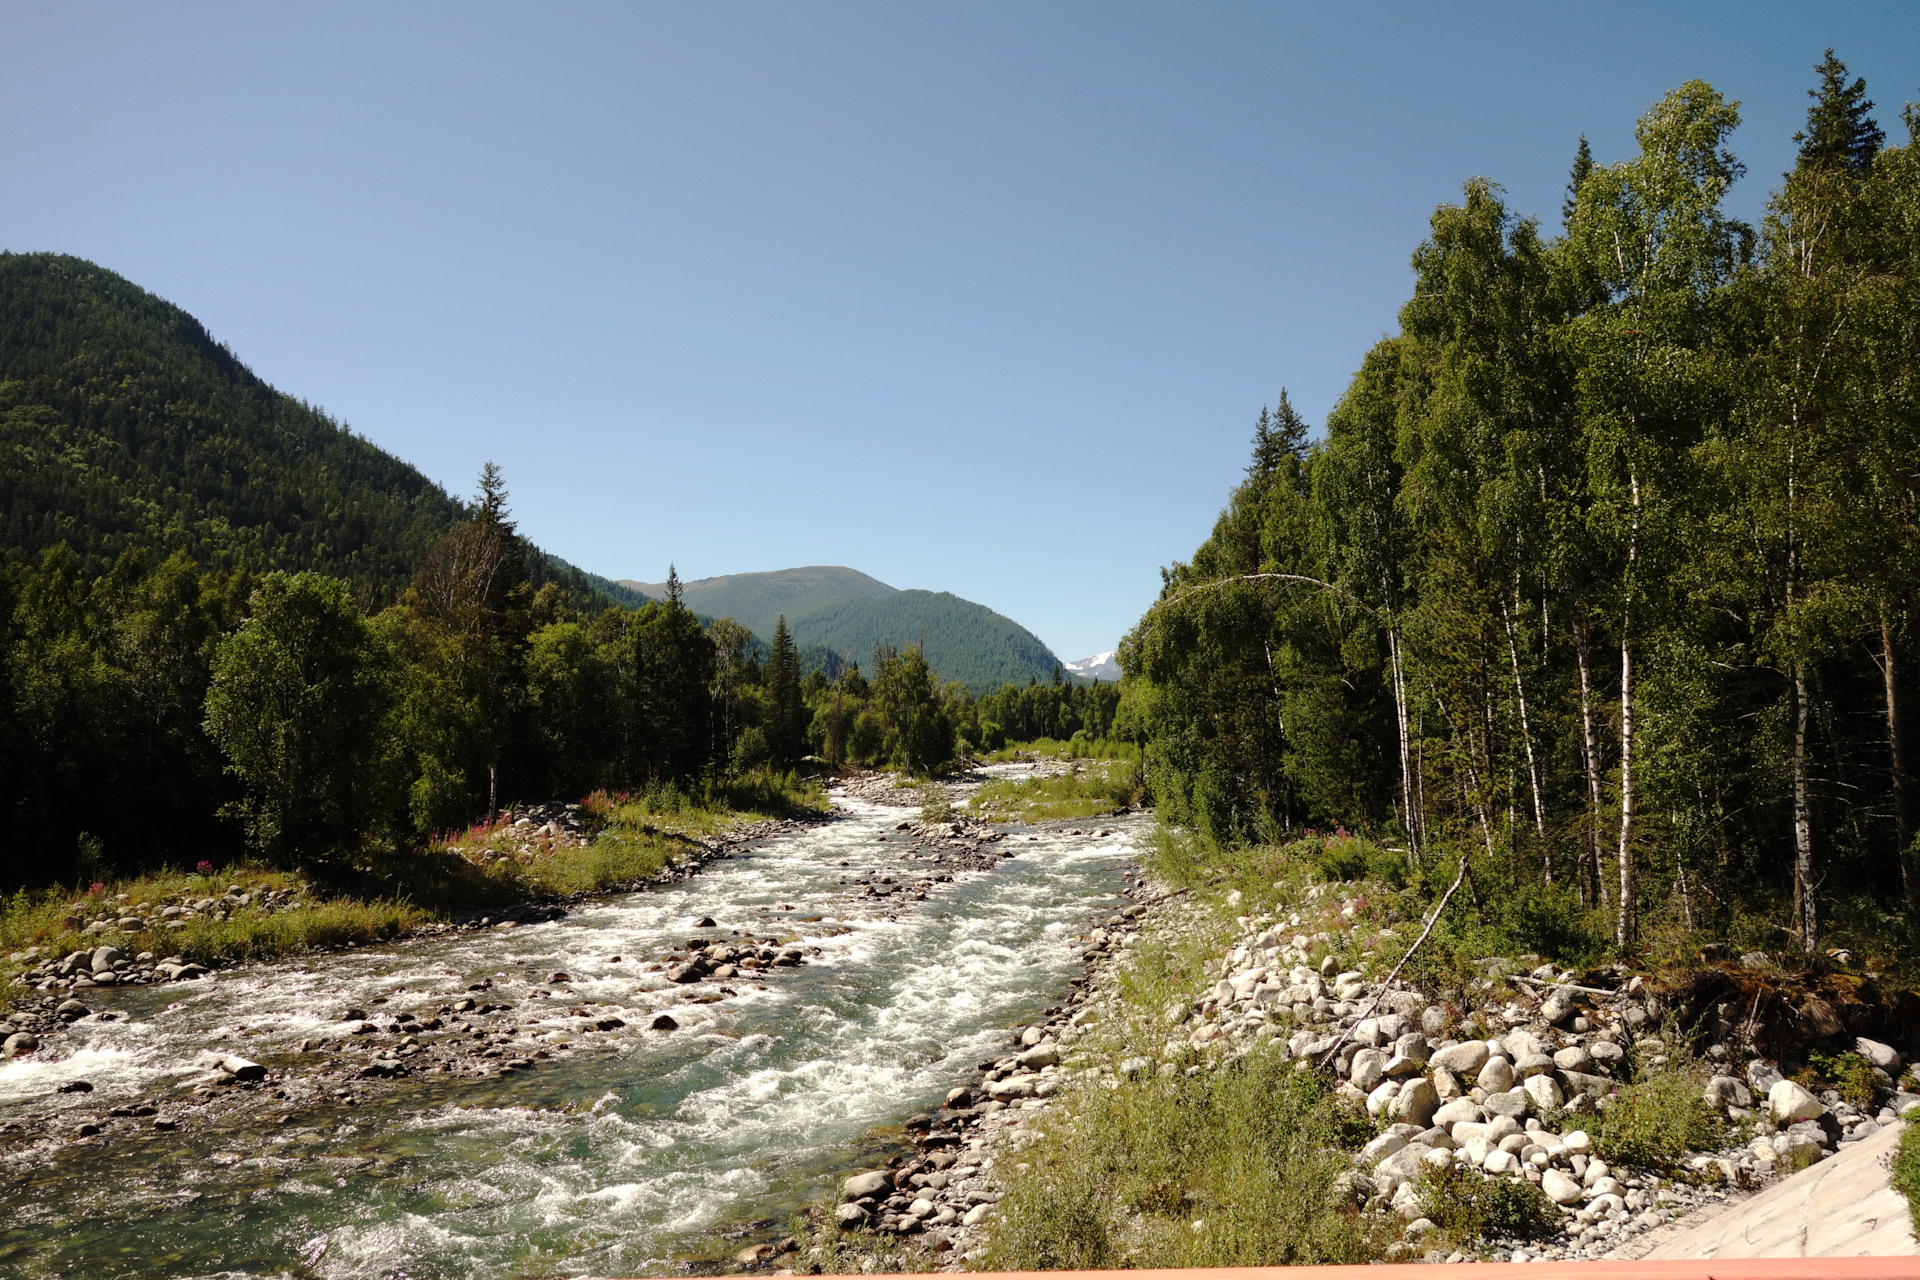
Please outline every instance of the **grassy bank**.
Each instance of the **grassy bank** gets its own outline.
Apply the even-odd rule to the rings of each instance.
[[[998,823],[1027,823],[1088,818],[1106,815],[1139,802],[1141,783],[1136,762],[1116,759],[1103,762],[1077,763],[1071,771],[1021,779],[998,779],[985,784],[969,798],[968,807],[979,818]]]
[[[145,951],[211,965],[375,943],[459,910],[588,894],[656,875],[672,863],[692,861],[700,843],[755,821],[826,811],[825,789],[790,775],[760,775],[705,788],[697,797],[663,786],[635,796],[597,793],[581,805],[587,828],[580,840],[528,839],[498,820],[431,842],[425,848],[368,855],[357,867],[328,869],[324,880],[247,861],[183,873],[171,869],[74,888],[53,887],[0,900],[0,949],[9,974],[33,962],[12,957],[36,948],[43,958],[110,943],[133,956]],[[168,906],[193,914],[175,928],[161,917]],[[116,927],[84,931],[101,918],[116,921]],[[143,927],[120,929],[117,921],[138,919]]]
[[[1189,835],[1160,829],[1143,859],[1157,880],[1184,891],[1162,904],[1061,1040],[1062,1066],[1073,1078],[1054,1114],[999,1161],[1004,1191],[981,1266],[990,1269],[1121,1268],[1349,1263],[1412,1257],[1434,1248],[1474,1256],[1559,1234],[1569,1221],[1534,1185],[1465,1167],[1415,1178],[1413,1214],[1354,1180],[1356,1152],[1391,1125],[1389,1114],[1370,1115],[1353,1087],[1285,1048],[1298,1029],[1331,1030],[1327,1020],[1281,1007],[1259,1026],[1234,1024],[1237,1046],[1188,1030],[1211,1020],[1220,977],[1259,964],[1251,938],[1270,926],[1308,969],[1384,978],[1414,941],[1439,891],[1397,849],[1347,833],[1310,834],[1277,846],[1224,853]],[[1691,1156],[1751,1137],[1702,1102],[1712,1065],[1694,1057],[1688,1037],[1671,1017],[1644,1027],[1619,1066],[1617,1093],[1582,1117],[1551,1108],[1537,1112],[1547,1131],[1581,1129],[1609,1165],[1648,1179],[1700,1177]],[[1445,1039],[1467,1040],[1503,1032],[1499,1012],[1531,997],[1485,963],[1495,953],[1532,967],[1544,958],[1516,946],[1528,940],[1486,895],[1476,907],[1464,890],[1448,908],[1459,913],[1414,959],[1429,993],[1452,985]],[[1415,1216],[1425,1237],[1402,1235]]]

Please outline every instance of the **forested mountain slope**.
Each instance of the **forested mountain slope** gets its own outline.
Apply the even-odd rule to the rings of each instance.
[[[710,618],[729,617],[751,629],[763,643],[771,644],[779,618],[785,617],[806,669],[824,669],[834,676],[845,662],[871,667],[876,646],[884,644],[899,649],[924,643],[926,659],[947,680],[958,680],[982,695],[1008,683],[1024,686],[1030,679],[1049,680],[1059,662],[1046,645],[1020,625],[984,606],[947,593],[897,589],[845,566],[815,566],[785,570],[730,575],[682,583],[682,602],[699,614]],[[618,584],[659,600],[666,596],[666,585],[623,580]]]
[[[255,376],[193,317],[105,269],[63,254],[0,254],[0,549],[9,560],[22,561],[63,540],[80,555],[85,574],[103,573],[124,550],[141,546],[160,557],[181,549],[203,564],[315,570],[346,579],[386,600],[410,582],[426,549],[465,514],[461,503],[412,467]],[[528,566],[535,583],[557,579],[585,603],[596,594],[624,605],[640,603],[633,593],[542,553]]]
[[[775,571],[735,574],[682,582],[682,602],[699,614],[714,617],[731,617],[770,644],[780,615],[792,623],[797,619],[856,598],[878,598],[894,595],[896,589],[856,570],[842,566],[813,566]],[[621,580],[620,585],[655,599],[665,599],[666,584]]]
[[[797,645],[823,645],[866,667],[877,645],[922,646],[925,658],[944,680],[959,681],[981,695],[1008,683],[1024,685],[1031,679],[1049,680],[1060,663],[1043,642],[1017,623],[983,606],[944,592],[905,590],[886,597],[848,600],[790,623]]]

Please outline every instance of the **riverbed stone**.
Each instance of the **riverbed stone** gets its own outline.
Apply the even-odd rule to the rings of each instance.
[[[1530,1097],[1524,1088],[1515,1088],[1504,1092],[1488,1095],[1483,1104],[1485,1108],[1490,1114],[1516,1119],[1526,1116],[1532,1105]]]
[[[246,1082],[261,1080],[266,1077],[267,1071],[264,1065],[235,1055],[222,1055],[218,1061],[219,1069],[237,1081]]]
[[[1050,1042],[1037,1044],[1016,1057],[1016,1065],[1022,1068],[1035,1070],[1057,1065],[1059,1061],[1059,1054],[1057,1046]]]
[[[1566,1099],[1558,1081],[1552,1075],[1538,1075],[1529,1078],[1523,1082],[1523,1088],[1535,1110],[1548,1111],[1560,1108]]]
[[[1572,1045],[1558,1051],[1552,1055],[1554,1065],[1561,1070],[1585,1072],[1593,1065],[1593,1056],[1586,1048],[1578,1045]]]
[[[1432,1118],[1439,1106],[1439,1100],[1432,1083],[1424,1078],[1415,1078],[1404,1083],[1390,1105],[1390,1113],[1395,1121],[1417,1125],[1421,1130],[1430,1127]]]
[[[1380,1084],[1385,1077],[1385,1068],[1390,1056],[1379,1048],[1362,1048],[1353,1058],[1350,1079],[1354,1087],[1365,1093],[1369,1093]]]
[[[1543,1192],[1557,1204],[1566,1205],[1575,1203],[1583,1198],[1583,1189],[1578,1181],[1560,1170],[1550,1168],[1544,1174],[1540,1185]]]
[[[671,1015],[663,1013],[656,1016],[650,1023],[650,1029],[658,1031],[668,1031],[677,1030],[680,1025]]]
[[[0,1057],[11,1058],[22,1056],[35,1052],[39,1046],[38,1040],[31,1033],[19,1032],[8,1036],[0,1046]]]
[[[1432,1123],[1450,1131],[1454,1125],[1464,1122],[1480,1122],[1484,1117],[1484,1112],[1480,1105],[1468,1098],[1457,1098],[1444,1104],[1436,1110],[1432,1118]]]
[[[1742,1081],[1730,1076],[1713,1076],[1703,1090],[1703,1099],[1708,1105],[1721,1109],[1731,1106],[1750,1107],[1753,1100],[1750,1091]]]
[[[1901,1064],[1901,1055],[1889,1045],[1863,1037],[1856,1037],[1855,1042],[1855,1051],[1867,1059],[1871,1065],[1889,1073],[1897,1072]]]
[[[1476,1085],[1488,1094],[1504,1092],[1512,1087],[1514,1082],[1514,1075],[1511,1063],[1504,1057],[1495,1056],[1488,1059],[1476,1078]]]
[[[1429,1060],[1432,1067],[1448,1070],[1459,1077],[1475,1077],[1491,1056],[1485,1041],[1471,1040],[1442,1048],[1434,1052]]]
[[[1776,1123],[1790,1123],[1795,1121],[1816,1119],[1826,1113],[1826,1108],[1806,1089],[1793,1081],[1782,1079],[1768,1090],[1768,1106]]]
[[[836,1211],[836,1220],[843,1230],[865,1226],[869,1218],[868,1210],[862,1206],[854,1203],[842,1203]]]
[[[892,1188],[892,1173],[886,1170],[874,1170],[853,1175],[844,1180],[842,1187],[843,1198],[850,1201],[881,1194]]]

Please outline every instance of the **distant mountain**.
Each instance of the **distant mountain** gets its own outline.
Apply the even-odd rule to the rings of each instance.
[[[1107,651],[1073,662],[1066,663],[1065,668],[1068,672],[1088,679],[1097,679],[1110,683],[1119,681],[1122,673],[1116,658],[1116,651]]]
[[[992,610],[950,594],[907,589],[886,597],[848,600],[794,622],[789,620],[797,644],[823,645],[870,669],[875,645],[885,643],[901,648],[920,643],[927,659],[944,681],[960,680],[977,693],[989,692],[1005,683],[1026,684],[1030,678],[1048,682],[1059,662],[1044,643],[1025,628]]]
[[[731,617],[770,643],[779,617],[784,614],[791,630],[800,618],[853,599],[882,598],[896,594],[896,589],[856,570],[841,566],[815,566],[776,571],[736,574],[682,582],[682,602],[697,613],[714,617]],[[665,599],[666,584],[622,580],[617,584],[655,599]]]
[[[1048,682],[1059,661],[1040,640],[1018,624],[988,608],[946,593],[898,589],[845,566],[813,566],[779,571],[740,574],[682,582],[682,601],[699,615],[730,617],[750,628],[762,641],[771,642],[779,616],[784,615],[807,669],[820,668],[835,676],[840,662],[856,662],[869,672],[877,643],[902,648],[924,641],[924,653],[943,680],[960,680],[976,692],[988,692],[1008,682],[1024,685],[1031,679]],[[666,584],[621,580],[619,585],[655,598],[664,598]]]
[[[467,514],[463,504],[411,466],[257,377],[192,316],[102,267],[65,255],[0,253],[0,555],[18,561],[63,540],[80,555],[87,574],[103,573],[127,547],[144,547],[157,558],[182,549],[206,565],[245,562],[255,569],[307,569],[345,578],[388,600],[409,584],[426,549]],[[606,600],[632,605],[633,594],[535,548],[528,565],[535,582],[560,581],[584,607]]]

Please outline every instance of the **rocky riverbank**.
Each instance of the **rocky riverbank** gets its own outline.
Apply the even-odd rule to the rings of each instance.
[[[1373,1136],[1348,1153],[1342,1191],[1389,1243],[1387,1256],[1430,1261],[1588,1259],[1630,1255],[1638,1238],[1701,1208],[1740,1200],[1790,1173],[1870,1138],[1920,1101],[1896,1085],[1914,1049],[1855,1033],[1818,997],[1802,997],[1813,1012],[1777,1020],[1770,1033],[1755,1016],[1739,1019],[1710,973],[1667,982],[1620,964],[1578,974],[1533,957],[1480,959],[1480,976],[1450,999],[1379,973],[1391,939],[1410,936],[1419,922],[1381,918],[1364,893],[1336,884],[1309,884],[1248,915],[1240,893],[1195,895],[1144,881],[1127,890],[1134,903],[1085,935],[1087,974],[1043,1021],[1015,1030],[1003,1056],[981,1063],[981,1080],[911,1126],[916,1153],[848,1179],[800,1270],[827,1248],[866,1266],[908,1249],[930,1253],[950,1270],[981,1258],[1005,1187],[996,1176],[1049,1131],[1053,1111],[1086,1089],[1121,1088],[1154,1075],[1214,1071],[1258,1053],[1319,1075],[1341,1104],[1366,1117]],[[1099,1033],[1127,1022],[1115,969],[1128,963],[1142,929],[1158,941],[1218,937],[1209,982],[1154,1012],[1166,1038],[1117,1043]],[[1447,1233],[1427,1214],[1424,1187],[1449,1177],[1533,1187],[1539,1216],[1524,1237],[1497,1234],[1432,1248]],[[1709,1114],[1697,1132],[1711,1140],[1658,1167],[1635,1166],[1607,1119],[1617,1106],[1645,1107],[1655,1080],[1673,1100]],[[1860,1106],[1813,1082],[1807,1061],[1847,1056],[1875,1096]],[[1730,975],[1760,967],[1751,955],[1726,967]]]

